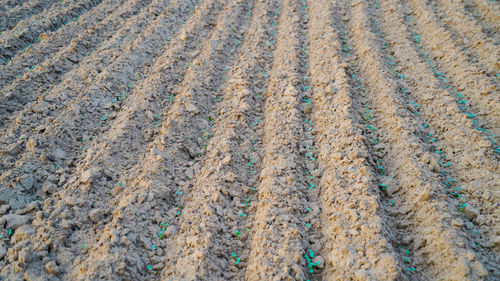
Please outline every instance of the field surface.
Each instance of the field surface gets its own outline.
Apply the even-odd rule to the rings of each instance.
[[[381,0],[0,0],[0,280],[305,280],[418,281],[453,280],[500,280],[500,3],[494,0]]]

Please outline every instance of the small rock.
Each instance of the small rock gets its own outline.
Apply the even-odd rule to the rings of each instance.
[[[218,47],[219,41],[217,40],[210,40],[209,45],[210,45],[210,49],[213,51],[216,50],[217,45]]]
[[[156,263],[158,264],[154,264],[152,267],[152,269],[158,271],[163,269],[165,265],[163,264],[165,263]]]
[[[500,246],[500,236],[496,236],[492,241],[495,246]]]
[[[154,264],[163,263],[162,258],[156,255],[151,258],[151,263]]]
[[[187,33],[184,29],[184,32],[183,30],[180,36],[180,38],[183,38],[181,39],[185,41],[189,40],[189,36],[188,31]]]
[[[321,246],[319,242],[317,243],[313,243],[311,246],[312,251],[315,253],[316,253],[320,252],[321,248]]]
[[[29,190],[33,187],[34,183],[34,178],[32,174],[24,174],[19,180],[20,184],[26,189],[24,190]]]
[[[66,153],[59,147],[57,147],[52,151],[51,156],[58,159],[65,159],[66,157]]]
[[[229,171],[229,173],[228,171],[224,177],[224,179],[228,182],[233,183],[237,177],[233,172]]]
[[[138,195],[137,200],[139,203],[143,203],[144,201],[147,197],[148,196],[144,193],[142,193]]]
[[[49,109],[50,104],[44,101],[39,101],[33,108],[33,112],[38,113],[43,113],[48,111]]]
[[[477,261],[476,261],[472,263],[472,269],[482,278],[486,278],[488,275],[488,273],[481,263],[480,263]]]
[[[54,261],[49,261],[45,266],[46,271],[51,274],[56,275],[59,273],[59,269],[57,265]]]
[[[194,171],[193,167],[190,167],[186,169],[185,173],[186,177],[187,177],[191,179],[194,175]]]
[[[100,221],[104,216],[104,211],[101,209],[93,209],[88,215],[91,221],[96,222]]]
[[[9,229],[16,229],[22,225],[26,224],[27,223],[31,220],[31,216],[29,215],[24,215],[10,214],[3,217],[7,222],[6,228]]]
[[[42,187],[42,191],[47,194],[52,194],[56,192],[57,192],[58,188],[54,183],[48,181],[44,183]]]
[[[94,179],[96,179],[99,175],[99,170],[96,168],[92,168],[85,171],[81,174],[81,181],[84,183],[92,183]]]
[[[314,170],[315,166],[314,168],[314,163],[311,161],[307,161],[306,163],[306,167],[309,171]]]
[[[463,212],[464,214],[469,220],[473,220],[478,217],[479,213],[479,211],[473,207],[467,204]]]
[[[0,190],[0,204],[6,204],[8,203],[10,198],[11,198],[15,195],[14,191],[11,190],[7,188],[3,188],[5,189]]]
[[[421,201],[421,202],[429,200],[431,196],[430,187],[430,185],[428,185],[421,193],[419,196],[419,201]]]
[[[462,227],[464,224],[463,220],[462,220],[458,218],[454,219],[453,218],[451,222],[452,224],[453,225],[458,227]]]
[[[87,183],[91,183],[93,179],[92,174],[92,173],[91,169],[89,169],[85,171],[81,174],[81,178],[82,182]]]
[[[150,241],[148,241],[150,240],[144,237],[145,236],[140,236],[139,239],[139,243],[146,249],[151,249],[152,245]]]
[[[323,258],[320,256],[315,256],[312,260],[313,264],[314,263],[320,262],[319,263],[316,267],[316,268],[321,269],[325,268],[324,267],[324,263],[325,263]]]
[[[471,230],[474,229],[474,224],[470,223],[472,222],[466,221],[465,222],[465,228],[466,226],[467,230]]]
[[[186,110],[191,113],[196,114],[198,113],[198,108],[194,105],[191,103],[186,105]]]
[[[74,224],[74,221],[70,220],[63,219],[60,224],[60,225],[63,229],[67,230],[71,229]]]
[[[136,243],[137,237],[133,232],[131,232],[127,235],[127,239],[133,243]]]
[[[227,156],[222,160],[222,164],[227,166],[228,165],[229,165],[231,161],[231,157],[229,155]]]
[[[16,210],[24,208],[26,206],[26,202],[22,196],[15,196],[9,199],[9,205],[11,209]]]
[[[13,144],[9,144],[6,148],[7,152],[11,155],[14,156],[20,153],[22,149],[22,147],[21,143],[11,143]]]
[[[37,146],[38,142],[36,138],[34,137],[30,137],[26,143],[26,149],[29,151],[34,151]]]
[[[410,245],[411,242],[412,244],[413,238],[414,237],[412,237],[408,235],[409,236],[404,236],[402,240],[402,243],[405,245]]]
[[[434,98],[434,95],[430,93],[424,93],[422,96],[423,99],[426,100],[430,100]]]
[[[31,226],[26,224],[25,224],[16,229],[15,233],[14,234],[11,239],[11,243],[17,243],[17,242],[27,238],[28,237],[34,234],[35,232]]]
[[[10,205],[1,205],[0,208],[0,215],[1,215],[5,214],[10,207],[8,206]]]

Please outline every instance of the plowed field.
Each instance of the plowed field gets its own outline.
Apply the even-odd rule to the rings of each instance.
[[[0,0],[0,280],[410,280],[500,280],[500,4],[490,0],[387,0],[383,1],[331,0]]]

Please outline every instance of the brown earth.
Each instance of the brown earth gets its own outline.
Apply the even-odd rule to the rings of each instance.
[[[0,0],[0,280],[437,280],[500,280],[500,47],[500,7],[497,1],[483,0],[404,1],[316,0],[48,0],[22,1]]]

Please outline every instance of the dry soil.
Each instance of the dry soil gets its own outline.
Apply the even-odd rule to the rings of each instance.
[[[385,280],[500,280],[500,7],[497,0],[387,0],[383,1],[327,0],[0,0],[0,280]]]

